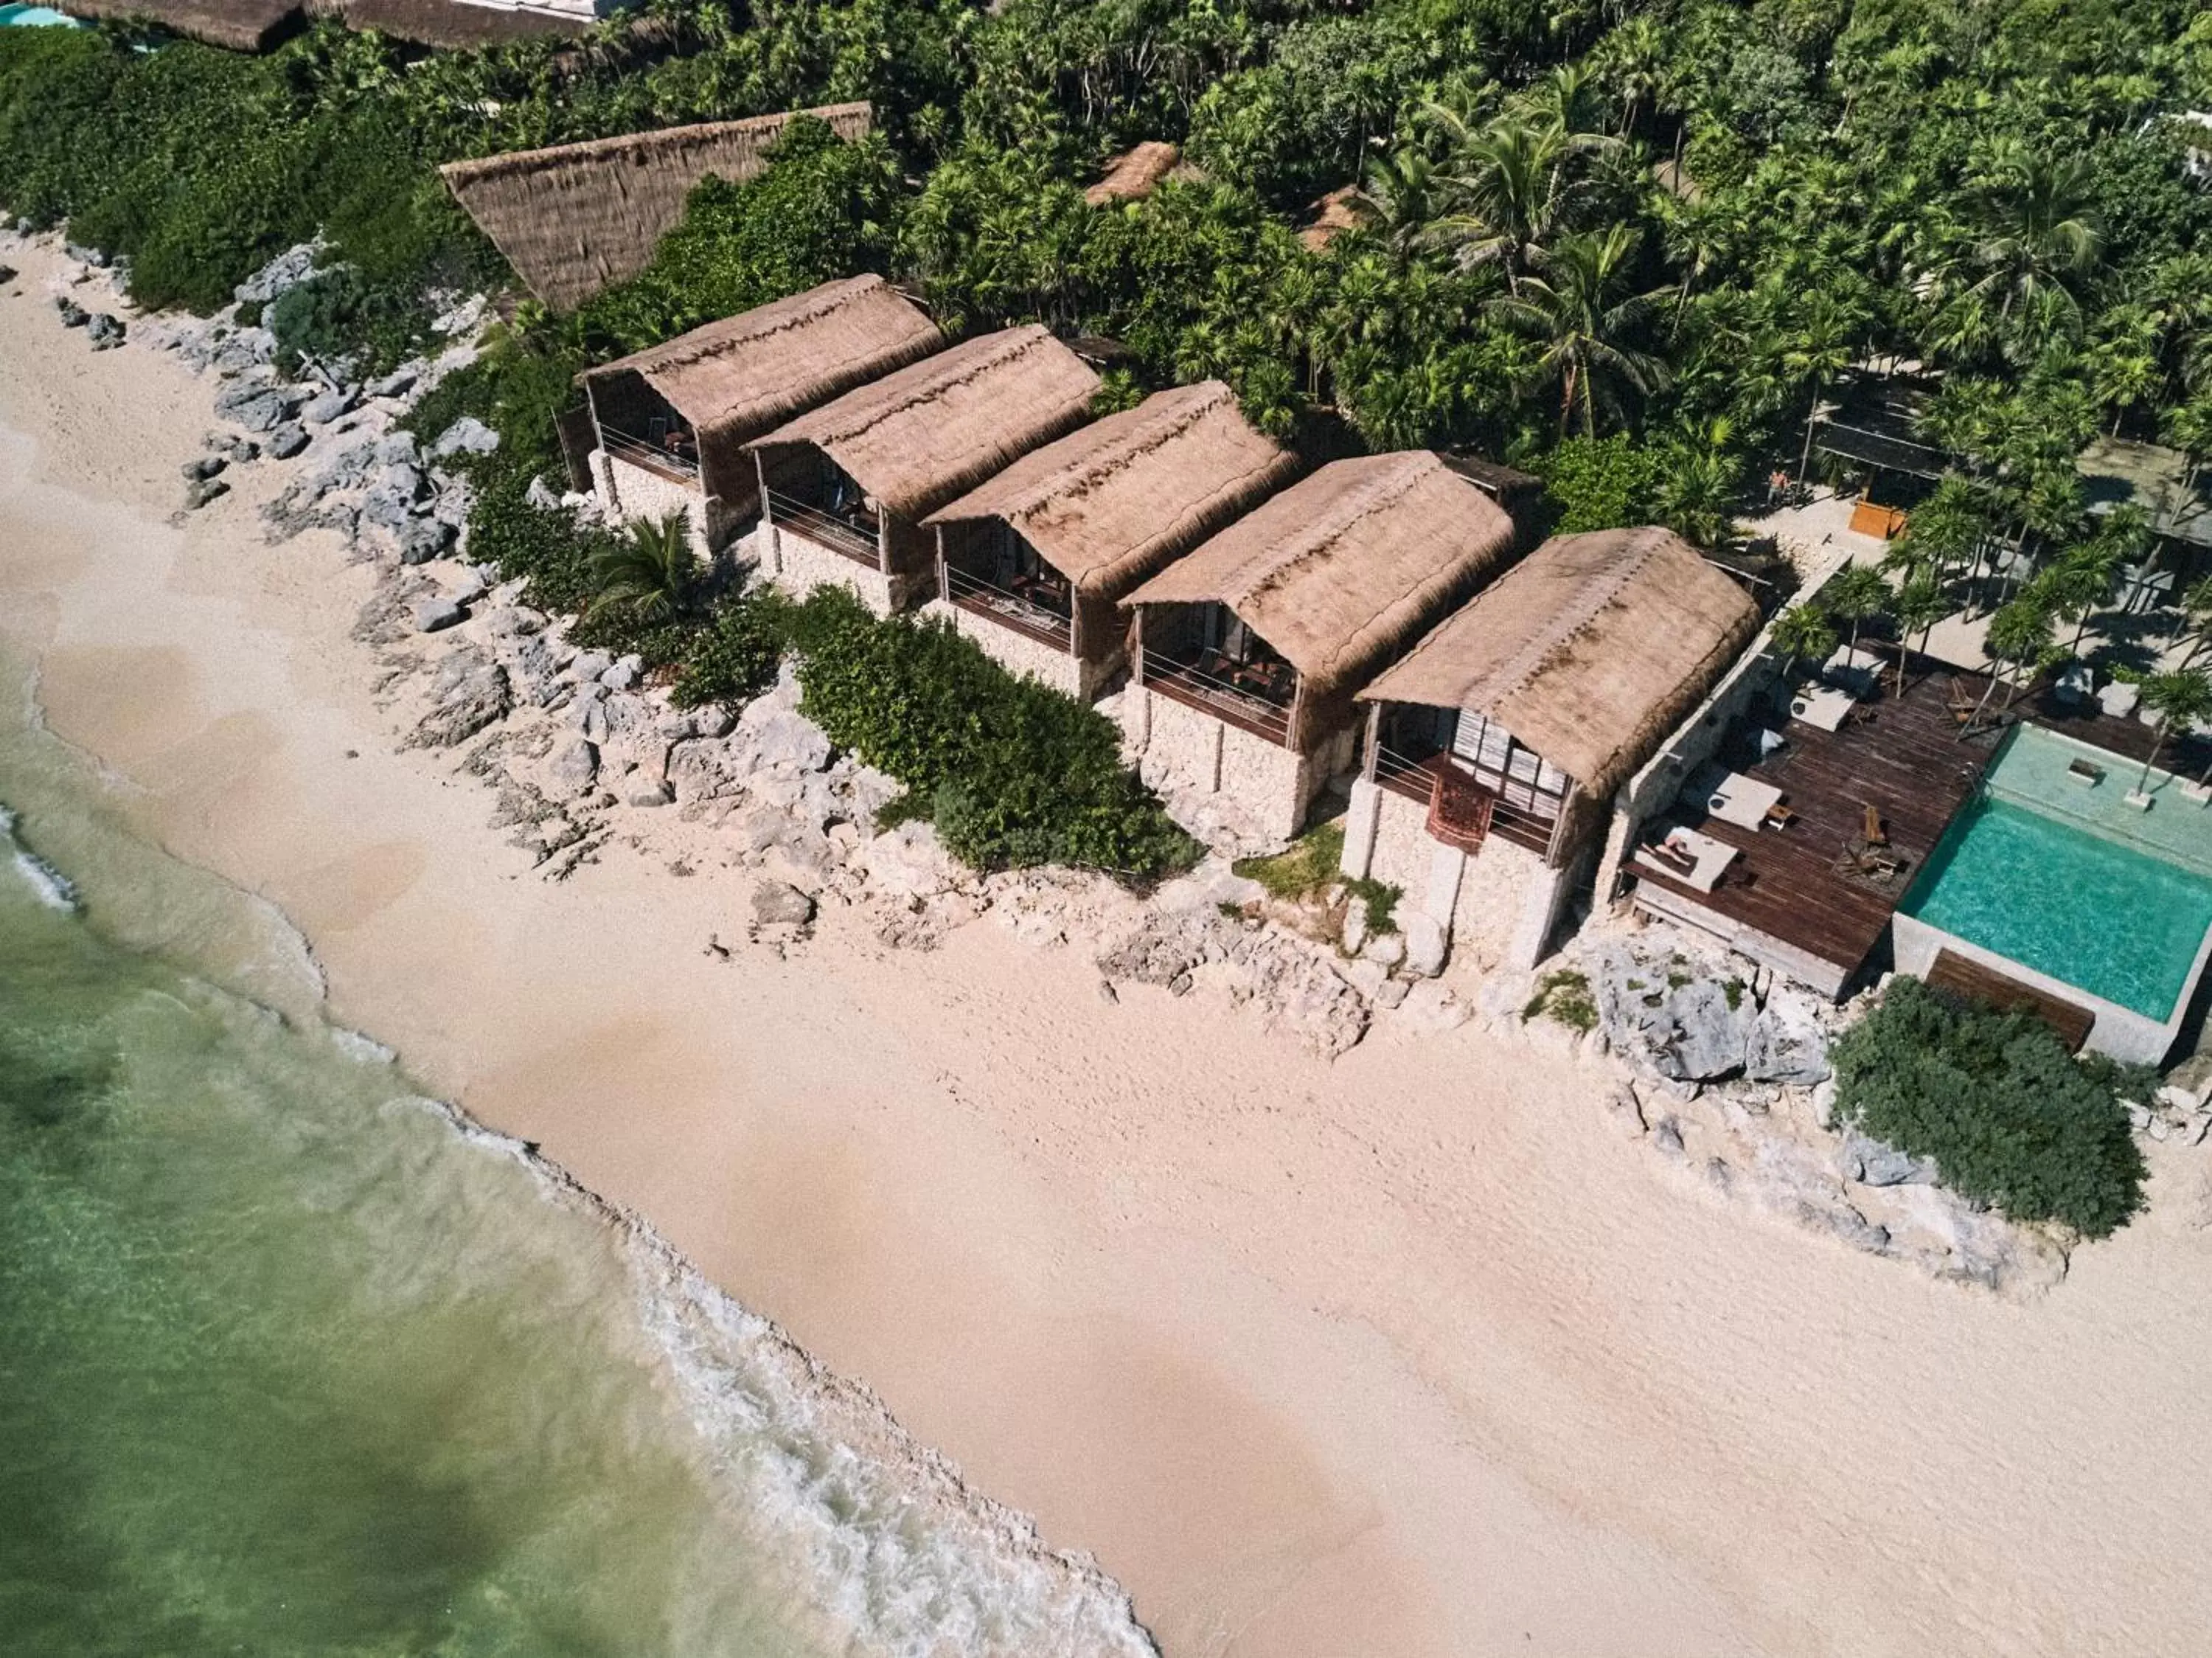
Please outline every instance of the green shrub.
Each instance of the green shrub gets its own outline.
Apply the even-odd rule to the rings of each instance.
[[[672,702],[679,709],[740,703],[774,680],[789,634],[788,602],[769,588],[724,600],[714,607],[706,623],[693,631],[687,643],[671,693]]]
[[[380,373],[406,357],[428,330],[428,317],[419,302],[400,289],[372,283],[356,266],[345,265],[325,271],[287,290],[266,308],[264,319],[277,344],[279,368],[295,373],[304,357],[323,362],[350,357],[357,371]]]
[[[1537,463],[1545,481],[1549,506],[1557,515],[1553,532],[1562,534],[1641,525],[1652,521],[1664,462],[1657,454],[1638,446],[1625,434],[1599,439],[1568,438]]]
[[[905,784],[915,811],[926,808],[949,850],[981,869],[1048,863],[1097,869],[1136,881],[1157,878],[1194,863],[1198,848],[1165,814],[1156,798],[1121,760],[1118,733],[1100,712],[1002,667],[943,624],[877,619],[842,589],[825,589],[793,608],[788,617],[805,710],[837,744]]]
[[[1586,1033],[1597,1024],[1598,1011],[1587,974],[1575,969],[1556,969],[1542,976],[1521,1015],[1524,1023],[1539,1017],[1547,1017],[1575,1031]]]
[[[1328,822],[1307,832],[1281,854],[1236,860],[1231,869],[1237,875],[1255,881],[1273,898],[1291,902],[1304,901],[1340,881],[1345,829],[1340,822]]]
[[[1934,1159],[1945,1182],[1966,1197],[1994,1204],[2018,1221],[2058,1221],[2087,1237],[2103,1237],[2124,1224],[2140,1205],[2145,1170],[2121,1100],[2147,1099],[2157,1079],[2147,1068],[2123,1066],[2098,1056],[2072,1057],[2048,1026],[2024,1014],[2002,1013],[1934,992],[1913,978],[1893,981],[1879,1007],[1846,1033],[1833,1047],[1839,1119],[1910,1153]]]

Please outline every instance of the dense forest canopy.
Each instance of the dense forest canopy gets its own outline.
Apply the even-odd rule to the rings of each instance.
[[[319,229],[352,270],[313,311],[313,326],[402,350],[430,291],[495,279],[500,266],[443,194],[435,162],[651,126],[865,97],[878,109],[878,136],[848,148],[800,129],[762,180],[705,187],[652,271],[569,319],[523,314],[525,347],[564,364],[634,347],[817,280],[872,267],[917,282],[948,323],[981,328],[1030,317],[1123,342],[1122,392],[1218,374],[1277,432],[1336,416],[1367,446],[1468,443],[1584,483],[1594,516],[1653,515],[1714,535],[1747,477],[1799,464],[1809,412],[1852,364],[1884,353],[1942,371],[1926,435],[1968,460],[1985,507],[2059,533],[2081,515],[2073,455],[2101,429],[2212,454],[2212,244],[2207,238],[2212,125],[2212,21],[2191,0],[1376,0],[1375,4],[1138,0],[761,0],[750,5],[659,0],[586,42],[424,55],[325,25],[264,59],[180,44],[136,53],[122,32],[0,31],[0,192],[10,209],[127,253],[142,299],[212,308],[260,260]],[[1181,143],[1191,168],[1139,201],[1088,207],[1082,192],[1115,152],[1155,137]],[[1316,247],[1299,237],[1324,193],[1342,190],[1356,227]]]

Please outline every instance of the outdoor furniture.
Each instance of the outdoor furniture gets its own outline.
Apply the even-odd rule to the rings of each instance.
[[[1840,729],[1845,719],[1856,704],[1857,698],[1847,692],[1826,686],[1808,686],[1802,688],[1790,699],[1791,716],[1820,730],[1833,733]]]
[[[2078,704],[2087,702],[2094,692],[2094,672],[2087,664],[2075,663],[2059,673],[2053,682],[2052,693],[2057,700],[2069,704]]]
[[[2102,782],[2106,775],[2105,769],[2084,759],[2077,758],[2070,761],[2067,769],[2070,778],[2093,786]]]
[[[1727,869],[1739,856],[1737,849],[1713,838],[1680,827],[1670,830],[1659,842],[1639,846],[1636,855],[1637,863],[1680,881],[1703,894],[1714,891]],[[1688,858],[1686,867],[1680,860]]]
[[[2140,690],[2136,685],[2116,680],[2104,686],[2097,694],[2098,704],[2104,713],[2113,717],[2125,718],[2135,711],[2140,702]]]
[[[1681,797],[1685,804],[1698,803],[1710,816],[1741,827],[1757,830],[1778,804],[1784,793],[1778,787],[1710,763],[1693,774]]]
[[[1778,829],[1787,828],[1797,820],[1797,814],[1786,805],[1778,802],[1769,808],[1765,814],[1764,821],[1765,826]]]
[[[1907,515],[1902,509],[1881,506],[1863,497],[1855,504],[1849,527],[1852,533],[1872,536],[1885,541],[1893,539],[1904,529]]]
[[[1888,835],[1884,820],[1875,807],[1869,802],[1863,806],[1862,839],[1868,847],[1886,847],[1888,843]]]
[[[1884,662],[1875,653],[1846,645],[1838,647],[1823,666],[1822,676],[1830,685],[1848,692],[1855,698],[1865,698],[1877,692]]]

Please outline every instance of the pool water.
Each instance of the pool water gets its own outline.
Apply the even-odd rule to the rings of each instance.
[[[2000,797],[1985,797],[1955,819],[1902,905],[1903,913],[2055,978],[2162,1023],[2172,1015],[2212,919],[2212,879],[2122,843]]]
[[[0,27],[81,27],[77,21],[49,7],[22,3],[0,4]]]

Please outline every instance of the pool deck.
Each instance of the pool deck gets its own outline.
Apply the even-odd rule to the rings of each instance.
[[[1715,931],[1747,954],[1838,997],[1863,980],[1883,948],[1891,917],[1957,811],[1972,797],[2002,733],[1991,731],[1962,741],[1950,704],[1954,679],[1963,695],[1978,699],[1986,680],[1931,659],[1914,656],[1902,698],[1893,694],[1893,672],[1839,730],[1832,734],[1777,713],[1767,717],[1788,744],[1764,761],[1757,758],[1755,727],[1739,721],[1717,757],[1724,765],[1778,787],[1796,820],[1785,828],[1743,829],[1687,808],[1671,819],[1736,848],[1739,855],[1709,894],[1638,863],[1632,870],[1638,907]],[[2053,703],[2046,698],[2021,698],[2012,710],[2077,739],[2140,760],[2149,750],[2152,732],[2140,723]],[[1880,814],[1901,870],[1886,881],[1839,869],[1840,856],[1857,843],[1868,805]]]

